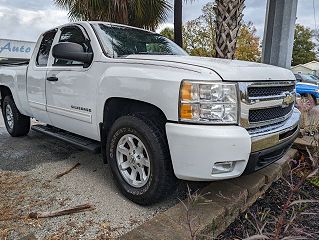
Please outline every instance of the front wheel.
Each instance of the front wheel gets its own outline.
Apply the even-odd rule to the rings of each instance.
[[[115,121],[108,135],[107,145],[108,159],[111,169],[117,185],[121,191],[127,198],[136,203],[143,205],[148,205],[156,202],[170,193],[176,185],[176,179],[173,172],[168,146],[164,129],[159,123],[152,119],[143,115],[132,115],[121,117]]]
[[[28,134],[30,130],[30,118],[20,113],[16,106],[16,105],[12,97],[13,96],[6,96],[3,101],[2,106],[2,111],[5,124],[6,128],[8,132],[11,136],[16,137],[24,136]]]

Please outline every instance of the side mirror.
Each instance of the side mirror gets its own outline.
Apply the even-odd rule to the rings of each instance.
[[[80,44],[69,42],[62,42],[53,46],[52,53],[53,57],[59,59],[70,60],[79,62],[83,62],[85,64],[89,64],[92,62],[93,58],[93,53],[89,53],[85,52],[83,48]]]

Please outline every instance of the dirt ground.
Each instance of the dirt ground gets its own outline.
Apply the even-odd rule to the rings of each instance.
[[[178,202],[178,198],[184,196],[184,190],[179,190],[168,199],[161,203],[150,207],[141,207],[129,201],[122,196],[114,185],[108,166],[103,164],[101,157],[78,149],[65,143],[32,131],[28,136],[21,138],[13,138],[6,132],[1,115],[0,123],[0,239],[19,239],[28,235],[34,236],[38,239],[107,239],[119,236],[146,221],[159,212],[164,210]],[[59,210],[87,203],[92,204],[96,210],[60,217],[32,220],[26,217],[31,212],[41,212]],[[57,180],[56,176],[72,167],[79,162],[80,166]]]

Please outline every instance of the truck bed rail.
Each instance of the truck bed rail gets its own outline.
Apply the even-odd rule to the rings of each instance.
[[[12,62],[1,62],[0,60],[0,67],[3,66],[9,66],[7,67],[14,66],[20,66],[27,65],[29,64],[29,60],[24,60],[26,61]]]

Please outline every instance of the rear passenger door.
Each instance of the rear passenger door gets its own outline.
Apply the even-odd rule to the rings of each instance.
[[[38,49],[38,53],[33,55],[30,61],[27,76],[27,90],[28,102],[30,106],[34,117],[38,120],[47,123],[51,123],[47,113],[46,92],[46,83],[47,85],[46,76],[47,72],[49,63],[49,59],[51,54],[51,48],[55,38],[57,31],[56,29],[43,34],[38,43],[39,44],[36,49]]]
[[[92,116],[95,112],[96,86],[97,79],[94,79],[95,74],[91,71],[91,66],[86,66],[82,63],[68,60],[58,59],[53,59],[52,65],[47,73],[47,79],[48,79],[46,87],[47,97],[47,110],[51,121],[53,125],[59,128],[84,136],[94,139],[97,135],[97,126],[93,122]],[[89,39],[84,28],[78,25],[71,25],[62,28],[59,32],[58,42],[73,42],[81,45],[86,52],[92,52],[92,50]],[[50,81],[50,79],[54,79],[54,81]]]

